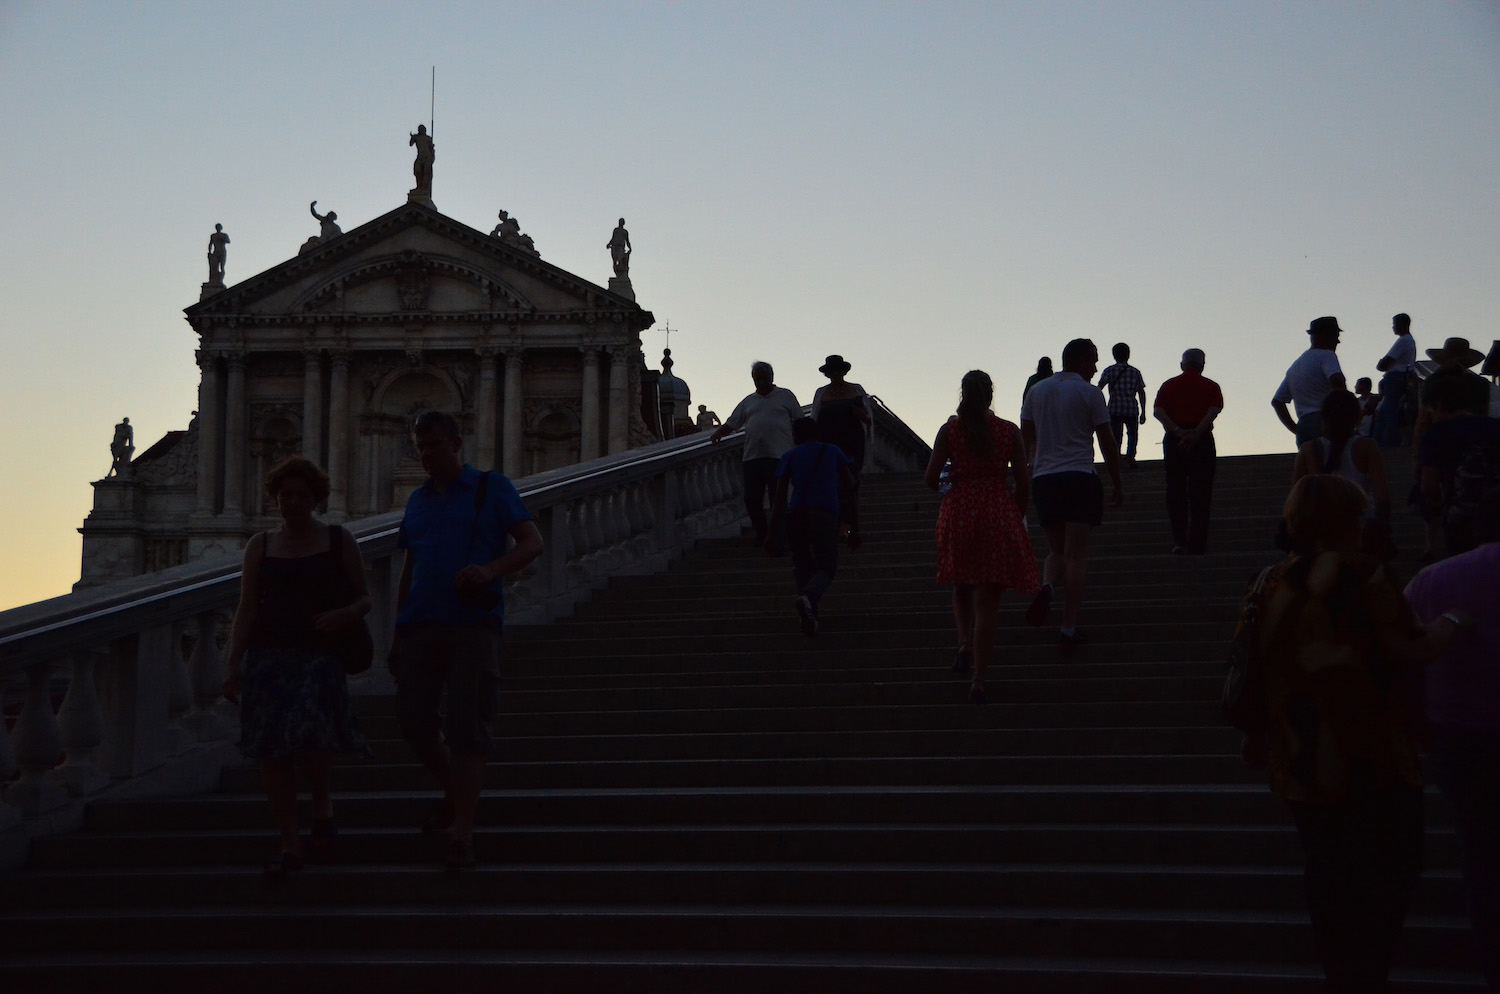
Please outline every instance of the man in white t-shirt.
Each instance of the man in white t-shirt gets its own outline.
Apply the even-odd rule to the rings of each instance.
[[[1021,413],[1021,431],[1031,463],[1032,499],[1048,541],[1049,554],[1044,564],[1042,585],[1027,612],[1027,621],[1036,628],[1045,622],[1055,584],[1060,578],[1066,589],[1060,640],[1061,651],[1070,653],[1086,641],[1075,626],[1084,596],[1089,530],[1102,522],[1104,501],[1102,484],[1094,469],[1094,443],[1096,438],[1112,481],[1111,507],[1123,505],[1119,447],[1102,393],[1090,384],[1098,364],[1098,350],[1089,339],[1069,341],[1062,354],[1062,371],[1035,384],[1024,397]]]
[[[1322,434],[1321,408],[1324,399],[1332,390],[1346,390],[1345,379],[1335,353],[1341,332],[1335,317],[1327,316],[1314,319],[1309,325],[1310,347],[1293,362],[1273,396],[1272,405],[1284,426],[1295,435],[1298,447]],[[1296,416],[1294,421],[1288,410],[1289,403],[1295,406]]]
[[[1371,434],[1381,448],[1393,448],[1399,445],[1406,396],[1418,355],[1417,346],[1410,330],[1411,319],[1406,313],[1399,313],[1392,318],[1392,331],[1397,338],[1386,354],[1377,364],[1377,370],[1384,374],[1379,387],[1380,400]]]
[[[745,442],[742,454],[744,502],[759,544],[764,544],[769,528],[765,505],[765,498],[773,492],[776,470],[782,454],[793,447],[792,423],[802,416],[802,407],[791,390],[775,386],[773,369],[768,362],[755,362],[750,369],[756,390],[744,398],[710,438],[715,445],[728,433],[744,428]]]

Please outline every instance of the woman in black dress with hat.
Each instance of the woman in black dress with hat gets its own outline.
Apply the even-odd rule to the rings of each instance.
[[[818,424],[818,439],[838,446],[851,459],[850,473],[857,488],[865,456],[867,430],[871,422],[866,392],[862,386],[844,379],[852,366],[839,355],[830,355],[819,369],[831,382],[814,393],[810,415]],[[841,510],[841,535],[847,534],[850,523]],[[846,506],[851,502],[841,501]]]

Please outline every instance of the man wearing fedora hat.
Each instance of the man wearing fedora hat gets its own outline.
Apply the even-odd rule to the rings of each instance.
[[[1314,318],[1307,330],[1311,346],[1301,354],[1288,369],[1273,397],[1272,404],[1281,422],[1295,435],[1298,447],[1322,434],[1321,406],[1324,399],[1331,391],[1345,389],[1345,379],[1335,353],[1341,332],[1335,316]],[[1295,406],[1296,420],[1292,418],[1287,404]]]
[[[1418,457],[1422,437],[1433,423],[1432,392],[1436,384],[1452,378],[1461,383],[1465,402],[1463,406],[1468,413],[1484,417],[1489,415],[1491,384],[1483,377],[1471,372],[1471,368],[1484,360],[1484,355],[1471,347],[1467,339],[1459,337],[1446,338],[1442,349],[1427,349],[1427,356],[1439,367],[1428,375],[1422,384],[1419,395],[1420,407],[1413,435],[1413,459]]]

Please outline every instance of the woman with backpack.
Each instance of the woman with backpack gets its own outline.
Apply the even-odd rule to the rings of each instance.
[[[1271,789],[1290,806],[1305,854],[1304,883],[1317,951],[1332,992],[1385,991],[1390,959],[1422,866],[1422,782],[1410,725],[1421,713],[1412,671],[1441,654],[1464,619],[1448,613],[1423,627],[1377,559],[1361,551],[1368,497],[1356,484],[1339,475],[1315,472],[1296,482],[1283,511],[1293,551],[1265,577],[1260,603],[1262,660],[1267,728],[1248,751],[1267,761]]]

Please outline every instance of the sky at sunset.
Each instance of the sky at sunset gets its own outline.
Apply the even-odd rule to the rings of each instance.
[[[0,168],[7,207],[0,214],[0,467],[0,609],[65,592],[78,575],[81,525],[118,419],[131,417],[138,454],[168,431],[185,428],[196,402],[195,335],[182,317],[207,275],[203,252],[216,222],[230,234],[227,281],[233,285],[289,258],[317,227],[306,208],[313,199],[349,230],[402,204],[412,181],[408,133],[428,121],[430,69],[436,64],[434,201],[441,212],[488,233],[501,207],[514,214],[546,260],[603,285],[611,274],[606,242],[618,216],[629,219],[635,294],[659,321],[643,341],[654,366],[670,320],[676,373],[723,416],[749,388],[750,361],[772,361],[779,382],[809,401],[825,354],[843,353],[858,380],[929,440],[956,403],[961,374],[982,367],[996,379],[996,412],[1014,420],[1025,377],[1073,336],[1129,343],[1153,393],[1187,347],[1203,348],[1228,405],[1217,430],[1221,455],[1292,449],[1268,402],[1313,317],[1335,314],[1346,331],[1339,351],[1349,377],[1370,374],[1390,342],[1390,315],[1409,311],[1422,350],[1458,334],[1486,351],[1500,328],[1500,2],[1434,2],[830,3],[0,3]],[[1159,432],[1146,430],[1142,457],[1156,457]]]

